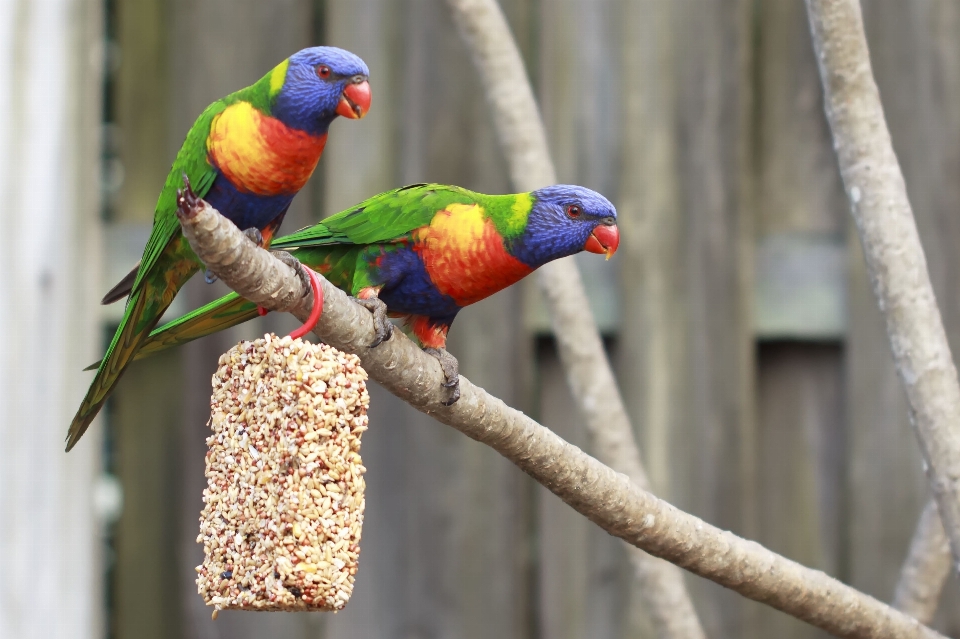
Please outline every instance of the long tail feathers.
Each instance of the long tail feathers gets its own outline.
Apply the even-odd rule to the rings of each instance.
[[[231,293],[154,330],[135,357],[137,360],[194,340],[238,325],[258,316],[256,304],[242,298],[235,293]]]
[[[257,316],[256,305],[240,297],[235,293],[231,293],[154,330],[144,342],[134,356],[134,361],[144,358],[208,335],[236,326]],[[99,362],[90,366],[87,370],[96,368],[101,364]]]
[[[148,287],[141,287],[131,298],[126,308],[124,317],[107,351],[106,355],[99,365],[96,375],[70,426],[66,440],[66,451],[71,450],[97,415],[119,379],[156,322],[143,324],[144,309],[151,296]],[[158,319],[165,308],[153,309]],[[142,326],[138,332],[137,325]]]

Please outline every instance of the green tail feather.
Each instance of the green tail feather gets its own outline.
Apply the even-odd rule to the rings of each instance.
[[[135,355],[132,361],[137,361],[169,349],[235,326],[257,317],[257,305],[242,298],[235,293],[231,293],[223,297],[193,311],[152,331],[149,337]],[[96,362],[83,370],[97,369],[101,362]]]
[[[133,293],[126,308],[123,319],[107,351],[106,355],[99,365],[96,375],[70,426],[67,437],[66,451],[70,451],[87,429],[100,410],[140,346],[147,337],[157,320],[144,322],[145,309],[152,296],[149,287],[142,287]],[[166,307],[161,307],[154,317],[158,318]]]
[[[136,355],[136,360],[153,355],[162,351],[235,326],[257,317],[257,305],[231,292],[225,296],[160,327],[152,332],[149,340]]]

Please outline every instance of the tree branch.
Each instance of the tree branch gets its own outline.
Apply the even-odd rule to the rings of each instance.
[[[933,638],[942,636],[902,613],[818,571],[809,569],[679,510],[637,486],[627,476],[614,472],[538,423],[461,377],[461,400],[449,408],[441,405],[443,376],[438,363],[399,332],[378,348],[367,348],[374,335],[372,315],[327,281],[322,279],[325,307],[315,332],[324,341],[344,351],[357,353],[371,378],[408,403],[500,453],[579,512],[611,534],[631,544],[755,600],[760,601],[842,637],[860,638],[899,637]],[[201,200],[180,219],[184,234],[204,264],[239,295],[273,310],[287,310],[303,321],[309,314],[313,296],[292,269],[245,237],[235,226]]]
[[[649,490],[649,481],[643,465],[632,427],[590,308],[579,271],[572,259],[553,261],[538,270],[538,280],[547,302],[562,364],[570,387],[592,437],[597,456],[616,471],[623,473],[642,489]],[[544,129],[520,53],[504,16],[496,0],[448,0],[455,21],[471,53],[492,109],[496,131],[508,163],[512,182],[518,191],[531,191],[557,183],[556,172],[549,152]],[[675,639],[703,639],[705,635],[679,570],[629,546],[628,551],[640,595],[657,636]]]
[[[943,588],[950,572],[951,560],[949,544],[934,500],[930,500],[924,509],[911,542],[907,558],[903,566],[896,588],[892,605],[898,609],[926,624],[930,623],[937,610]]]
[[[813,39],[825,94],[825,105],[844,184],[860,237],[871,283],[884,319],[898,374],[905,388],[913,424],[927,468],[927,473],[955,560],[960,560],[960,385],[926,265],[925,257],[906,191],[904,179],[892,145],[871,66],[860,6],[858,0],[806,0]]]

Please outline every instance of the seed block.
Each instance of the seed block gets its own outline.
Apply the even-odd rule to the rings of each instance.
[[[204,563],[196,568],[198,591],[215,611],[230,609],[289,611],[342,609],[351,595],[356,574],[364,506],[364,468],[359,454],[361,433],[367,429],[369,399],[365,383],[367,376],[355,355],[343,353],[329,346],[267,335],[253,342],[242,342],[221,357],[214,377],[206,469],[207,484],[197,541],[204,546]]]

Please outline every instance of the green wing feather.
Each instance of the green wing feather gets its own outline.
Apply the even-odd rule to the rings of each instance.
[[[258,315],[256,305],[232,292],[225,296],[207,304],[170,322],[159,328],[154,330],[134,356],[133,361],[137,361],[168,349],[232,327],[252,319]],[[98,368],[102,362],[98,361],[83,370],[93,370]]]
[[[136,292],[142,283],[145,275],[156,263],[160,255],[172,239],[180,234],[180,226],[176,216],[177,202],[177,190],[183,187],[183,174],[189,178],[194,193],[202,198],[207,194],[217,174],[216,168],[209,163],[206,144],[213,119],[228,106],[227,100],[220,100],[207,107],[189,131],[169,173],[157,203],[151,234],[146,245],[132,290]]]
[[[227,295],[177,319],[152,332],[150,337],[138,352],[135,359],[141,359],[175,346],[218,332],[252,319],[258,315],[255,304],[232,292]]]
[[[459,187],[436,184],[414,184],[380,194],[328,218],[319,223],[273,241],[270,248],[279,249],[342,244],[357,245],[385,243],[399,240],[412,231],[430,223],[436,213],[452,203],[474,203],[488,197]]]

